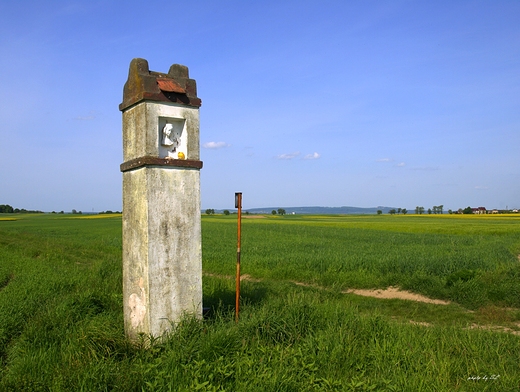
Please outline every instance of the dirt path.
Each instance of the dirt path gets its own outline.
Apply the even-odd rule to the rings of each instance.
[[[442,305],[447,305],[451,302],[442,300],[434,299],[429,298],[422,295],[407,291],[400,290],[396,287],[389,287],[386,289],[371,290],[355,289],[350,289],[342,292],[345,293],[349,293],[364,296],[385,299],[397,299],[428,303]]]
[[[400,290],[396,287],[389,287],[386,289],[377,289],[373,290],[359,289],[349,289],[341,292],[345,294],[352,294],[383,299],[397,299],[428,303],[442,305],[447,305],[451,302],[437,299],[432,299],[422,295],[407,291]],[[291,283],[299,286],[310,287],[325,290],[326,288],[319,286],[297,281],[291,281]],[[253,278],[249,274],[245,274],[240,277],[240,281],[262,282],[262,279]],[[209,273],[204,273],[204,275],[214,277],[226,279],[235,279],[234,276],[221,275]]]
[[[491,326],[487,325],[472,324],[468,329],[475,329],[488,330],[509,333],[518,336],[520,336],[520,331],[517,331],[507,327],[496,325]],[[516,325],[520,328],[520,323]]]
[[[429,298],[422,295],[407,291],[401,290],[397,287],[392,287],[392,286],[385,289],[377,289],[373,290],[359,289],[348,289],[341,292],[345,294],[351,294],[382,299],[397,299],[441,305],[449,305],[451,302],[442,300]],[[520,331],[515,330],[505,326],[495,325],[484,325],[474,324],[469,327],[469,329],[482,329],[491,330],[509,333],[520,336]],[[289,281],[295,285],[313,288],[321,290],[328,290],[324,287],[307,283],[295,281]],[[243,274],[240,278],[241,281],[257,282],[261,282],[264,280],[251,277],[249,274]],[[222,279],[235,280],[234,276],[214,274],[210,273],[204,273],[204,275]],[[409,320],[410,323],[427,327],[431,327],[430,323]],[[520,322],[515,325],[520,329]]]

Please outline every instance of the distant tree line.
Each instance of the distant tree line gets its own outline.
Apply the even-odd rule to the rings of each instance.
[[[465,208],[459,208],[459,209],[455,211],[449,210],[448,212],[451,214],[500,214],[519,213],[519,209],[509,209],[507,208],[503,210],[494,209],[492,210],[488,210],[484,207],[473,208],[469,206]]]
[[[416,206],[415,210],[415,214],[420,215],[420,214],[424,214],[426,212],[429,214],[443,214],[443,210],[444,206],[442,205],[438,205],[440,206],[433,206],[433,208],[428,208],[428,210],[427,210],[422,206]],[[397,214],[401,214],[406,215],[409,211],[405,208],[398,208],[396,209],[391,209],[387,212],[391,215]],[[377,210],[377,214],[380,215],[384,212],[381,210]]]
[[[216,213],[215,209],[206,209],[205,212],[205,214],[209,215],[213,215]],[[222,211],[222,214],[228,216],[226,215],[235,214],[238,212],[230,212],[230,210],[226,209]],[[243,214],[248,215],[251,213],[248,211],[243,211]]]
[[[78,211],[74,209],[70,212],[73,214],[83,214],[82,211]],[[65,214],[65,212],[64,211],[60,211],[60,212],[57,213],[59,214]],[[55,214],[56,214],[56,211],[53,211],[50,213]]]
[[[488,210],[484,207],[473,208],[469,206],[465,208],[459,208],[458,210],[454,210],[448,209],[447,214],[486,214],[515,213],[519,213],[518,209],[514,209],[510,210],[509,209],[503,210]],[[428,208],[428,210],[421,206],[417,206],[415,209],[415,214],[423,214],[426,212],[429,214],[444,214],[443,205],[438,206],[433,206],[433,208]],[[388,212],[392,213],[392,209]],[[380,213],[378,210],[378,214]]]
[[[43,213],[43,211],[35,210],[30,210],[14,208],[11,206],[6,204],[4,205],[0,205],[0,213]]]
[[[438,205],[440,206],[433,206],[433,208],[428,208],[427,213],[430,214],[443,214],[443,205]],[[424,214],[425,212],[425,208],[422,206],[416,206],[415,210],[415,214]]]
[[[405,208],[396,208],[398,209],[393,209],[389,210],[389,214],[393,215],[397,213],[397,214],[401,214],[406,215],[408,212],[409,211]],[[377,211],[378,214],[382,214],[382,211],[380,210]]]
[[[0,204],[0,213],[44,213],[43,211],[37,210],[28,210],[24,209],[14,208],[11,206],[6,204],[2,204],[1,206]],[[109,210],[105,211],[99,212],[99,214],[117,214],[121,213],[118,211],[114,211]],[[82,211],[79,211],[75,209],[72,209],[71,213],[74,214],[83,214]],[[63,210],[58,212],[54,211],[50,212],[53,214],[66,214]]]

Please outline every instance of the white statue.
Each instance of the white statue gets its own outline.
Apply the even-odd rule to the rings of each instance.
[[[175,144],[173,140],[170,139],[171,134],[173,129],[173,125],[170,123],[166,123],[166,124],[163,128],[162,132],[163,134],[163,138],[162,145],[165,146],[171,146]]]
[[[183,152],[177,151],[178,147],[181,145],[181,141],[182,129],[175,129],[172,123],[166,123],[162,131],[163,137],[161,145],[168,147],[168,154],[167,158],[176,159],[185,159],[185,155]]]

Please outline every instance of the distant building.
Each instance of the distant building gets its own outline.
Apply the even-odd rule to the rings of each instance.
[[[487,211],[485,207],[479,207],[477,208],[472,208],[473,215],[474,214],[487,214]]]

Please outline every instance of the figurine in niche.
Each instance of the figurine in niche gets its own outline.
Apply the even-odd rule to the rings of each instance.
[[[185,159],[185,154],[182,152],[178,152],[177,149],[179,147],[181,140],[182,129],[175,129],[171,123],[166,123],[162,130],[163,136],[162,145],[168,147],[172,147],[172,149],[168,151],[168,155],[167,158],[173,159],[177,158],[178,159]]]
[[[173,127],[174,126],[170,123],[166,123],[166,124],[163,128],[162,132],[163,134],[163,138],[162,145],[165,146],[171,146],[175,144],[173,140],[170,138],[172,133]],[[175,145],[174,149],[176,147]]]

